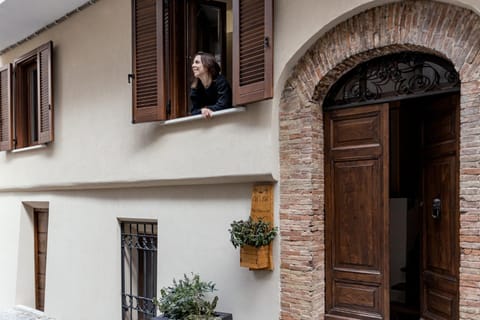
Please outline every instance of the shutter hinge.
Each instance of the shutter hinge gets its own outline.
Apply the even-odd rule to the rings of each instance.
[[[270,47],[269,38],[270,37],[265,37],[264,40],[264,48],[268,48]]]
[[[167,112],[167,116],[168,118],[171,114],[171,100],[169,99],[167,103],[166,114]]]
[[[130,84],[135,78],[134,74],[128,74],[128,83]]]

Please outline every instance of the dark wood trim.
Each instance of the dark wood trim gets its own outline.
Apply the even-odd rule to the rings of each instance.
[[[273,0],[265,0],[256,2],[252,1],[238,0],[233,0],[233,15],[234,19],[233,40],[233,104],[238,105],[246,104],[266,99],[273,98],[273,63],[274,55],[273,20],[274,5]],[[247,34],[244,30],[240,30],[242,26],[248,29],[253,21],[243,21],[250,18],[252,12],[256,12],[264,10],[263,21],[263,28],[259,32],[257,27],[251,28]],[[241,53],[247,49],[247,45],[250,51],[254,46],[256,50],[263,48],[263,54],[243,56]],[[247,78],[246,72],[241,70],[248,67],[248,74],[255,73],[255,78],[254,82],[241,80]],[[249,40],[253,36],[258,43],[254,44]],[[248,37],[249,41],[243,41],[242,38]],[[261,80],[259,75],[263,73]],[[258,69],[253,69],[255,65]]]
[[[0,151],[5,151],[13,149],[13,96],[12,69],[12,65],[8,64],[0,68],[0,124],[1,132],[6,132],[6,134],[0,134]]]
[[[33,213],[34,217],[34,246],[35,268],[35,308],[44,312],[45,298],[46,270],[47,251],[48,229],[48,209],[39,209],[35,208]]]
[[[389,105],[383,104],[348,109],[336,110],[325,113],[325,202],[326,290],[326,319],[360,318],[365,319],[389,319],[389,214],[389,190],[388,117]]]
[[[163,0],[132,0],[132,66],[133,70],[132,95],[132,122],[137,123],[164,120],[166,120],[166,109],[168,96],[166,76],[168,65],[165,61],[166,54],[165,41],[165,36],[167,31],[163,23],[165,11],[164,12]],[[141,23],[143,28],[136,29]],[[141,36],[137,36],[137,31],[141,32]],[[147,27],[154,25],[151,29]],[[136,51],[142,50],[140,54]]]
[[[25,58],[20,62],[16,62],[14,68],[15,76],[14,123],[15,140],[16,140],[15,148],[22,148],[38,144],[37,141],[32,141],[29,137],[30,135],[29,114],[31,100],[32,84],[28,75],[33,72],[38,72],[37,65],[37,54],[35,50],[32,55]]]
[[[51,41],[38,48],[37,59],[37,76],[38,92],[37,97],[38,101],[37,105],[38,123],[37,127],[38,131],[37,135],[39,144],[43,144],[51,142],[54,140],[54,96],[53,73],[53,42]]]
[[[50,41],[20,57],[14,61],[14,68],[15,78],[14,87],[13,122],[14,126],[13,130],[15,138],[15,148],[22,148],[50,142],[53,141],[53,96],[52,59],[53,43]],[[32,82],[31,74],[37,73],[36,84]],[[36,94],[36,106],[31,104]],[[33,106],[36,109],[33,115]],[[32,93],[36,90],[35,95]]]
[[[170,64],[169,73],[167,82],[169,82],[170,112],[167,116],[168,119],[172,119],[185,116],[188,114],[187,105],[188,107],[188,89],[187,76],[189,69],[186,68],[185,63],[187,52],[187,40],[185,34],[186,30],[185,28],[187,16],[187,6],[185,1],[171,1],[170,12],[171,25],[170,26],[171,31],[169,36],[171,45],[170,48],[169,58]]]
[[[423,108],[422,120],[422,143],[423,163],[422,185],[423,211],[422,240],[421,301],[421,316],[426,319],[459,320],[459,303],[460,295],[459,291],[460,281],[459,277],[460,263],[460,241],[459,237],[460,221],[459,189],[460,119],[460,96],[456,94],[445,95],[433,97],[428,100],[424,100],[419,103]],[[441,200],[441,214],[437,219],[432,216],[433,207],[432,203],[434,198]]]

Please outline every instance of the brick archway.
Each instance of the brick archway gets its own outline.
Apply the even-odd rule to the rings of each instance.
[[[408,1],[388,4],[365,11],[339,24],[320,38],[308,51],[298,63],[284,87],[280,105],[280,210],[281,244],[281,319],[322,319],[324,314],[325,288],[324,259],[324,211],[323,115],[321,102],[330,87],[339,77],[357,64],[385,54],[408,50],[427,52],[452,61],[461,78],[460,206],[461,214],[460,247],[461,251],[460,272],[460,319],[473,319],[480,311],[480,233],[480,123],[480,17],[472,11],[457,6],[431,1]]]

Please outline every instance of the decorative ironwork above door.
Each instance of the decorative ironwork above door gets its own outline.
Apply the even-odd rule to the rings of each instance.
[[[452,63],[434,55],[416,52],[401,52],[372,59],[359,65],[340,78],[329,91],[323,103],[324,109],[328,110],[337,108],[397,100],[409,97],[430,95],[440,93],[460,91],[460,85],[459,76]]]

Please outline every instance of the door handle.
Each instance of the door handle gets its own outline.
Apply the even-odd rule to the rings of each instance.
[[[435,219],[439,219],[441,215],[441,201],[439,198],[435,198],[433,199],[432,208],[432,218]]]

